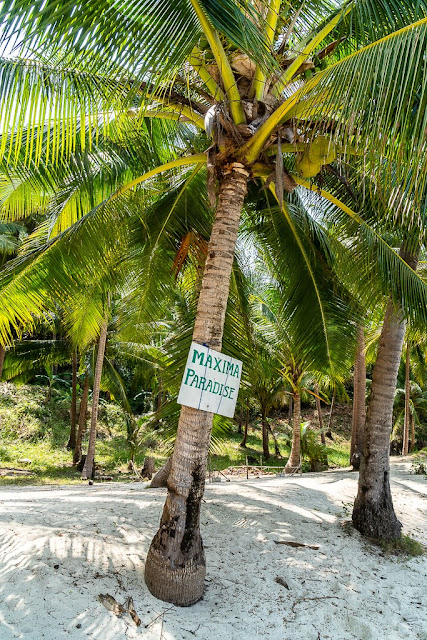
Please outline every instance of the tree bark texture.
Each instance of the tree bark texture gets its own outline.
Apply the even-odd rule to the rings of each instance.
[[[410,346],[408,341],[406,348],[405,375],[405,400],[404,423],[403,438],[402,451],[402,455],[407,455],[409,450],[409,434],[411,417],[410,402],[410,395],[411,391],[410,384]]]
[[[289,458],[285,466],[285,473],[288,474],[295,472],[300,466],[301,450],[301,399],[299,393],[293,393],[293,434],[291,450]]]
[[[321,439],[322,444],[325,445],[326,443],[324,430],[323,425],[323,419],[321,409],[321,403],[319,395],[319,387],[317,383],[315,384],[316,402],[316,406],[318,417],[319,423],[319,427]]]
[[[359,326],[357,340],[356,353],[354,365],[354,382],[353,407],[350,458],[350,463],[353,467],[353,470],[359,470],[361,458],[363,453],[363,443],[366,413],[366,368],[365,347],[364,330],[362,326]]]
[[[99,403],[100,387],[102,372],[105,350],[107,335],[107,321],[105,320],[101,327],[98,345],[98,350],[95,369],[93,385],[92,406],[91,425],[90,430],[88,450],[82,474],[82,478],[85,479],[92,478],[94,474],[94,465],[95,449],[97,422]]]
[[[5,355],[5,348],[1,343],[0,345],[0,382],[2,379],[3,369],[4,365]]]
[[[167,487],[167,480],[170,474],[172,458],[169,458],[166,462],[157,472],[154,476],[150,484],[150,488],[163,488]]]
[[[89,384],[89,376],[86,374],[84,382],[82,394],[79,411],[78,426],[74,451],[73,458],[73,464],[76,464],[80,461],[82,453],[82,442],[84,434],[86,423],[87,408],[88,404]]]
[[[289,396],[288,412],[288,416],[289,424],[292,420],[293,416],[293,404],[292,395]]]
[[[365,425],[364,445],[360,468],[358,490],[353,510],[352,518],[354,526],[364,535],[377,539],[392,540],[400,537],[402,526],[394,512],[390,487],[389,449],[392,423],[394,396],[401,357],[406,325],[402,310],[394,305],[391,299],[388,304],[382,329],[379,347],[372,377],[372,384]],[[412,269],[416,271],[418,259],[401,248],[400,255]]]
[[[67,449],[75,449],[76,441],[76,432],[77,410],[77,352],[73,350],[72,361],[72,392],[70,412],[70,435],[69,440],[67,444]]]
[[[145,577],[148,588],[155,597],[179,606],[188,606],[198,601],[203,596],[205,573],[205,556],[200,531],[200,508],[204,489],[207,458],[213,417],[212,413],[182,406],[168,482],[168,493],[161,520],[159,529],[152,541],[146,560]],[[207,255],[198,304],[193,335],[193,340],[217,350],[221,350],[224,323],[237,235],[241,212],[246,194],[249,174],[241,163],[231,163],[224,172],[220,183],[218,204]]]

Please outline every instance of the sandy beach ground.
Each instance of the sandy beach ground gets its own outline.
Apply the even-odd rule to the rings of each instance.
[[[264,638],[268,640],[427,640],[427,556],[405,559],[383,555],[381,550],[366,545],[357,532],[349,533],[344,521],[349,519],[358,475],[345,470],[292,478],[260,479],[207,484],[201,522],[208,565],[205,596],[196,606],[182,609],[161,602],[150,596],[143,579],[144,561],[150,540],[157,529],[165,494],[164,490],[146,489],[143,484],[106,484],[52,487],[0,487],[0,639],[53,640],[72,639],[123,640],[130,638],[149,640],[248,640]],[[427,479],[409,474],[409,463],[392,461],[392,490],[395,507],[406,533],[427,545]],[[137,628],[128,615],[119,618],[105,608],[97,597],[108,592],[121,603],[130,595],[143,624]],[[279,540],[301,542],[319,549],[275,544]]]

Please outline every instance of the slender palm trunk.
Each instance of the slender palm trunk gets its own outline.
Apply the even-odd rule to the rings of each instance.
[[[5,348],[1,343],[0,345],[0,381],[2,380],[2,376],[4,363],[5,357]]]
[[[91,425],[90,430],[88,450],[82,474],[82,478],[85,479],[92,478],[94,473],[94,463],[95,451],[96,433],[99,403],[100,385],[104,358],[107,335],[107,321],[104,321],[101,327],[98,345],[98,351],[95,369],[93,387],[92,406]]]
[[[293,416],[293,402],[292,395],[289,396],[288,412],[288,416],[289,424],[292,420]]]
[[[334,440],[331,429],[332,424],[332,420],[333,414],[335,407],[336,391],[334,387],[334,389],[331,404],[329,416],[328,421],[328,425],[327,430],[325,433],[325,437],[326,435],[329,439]]]
[[[200,508],[204,489],[207,457],[213,418],[212,413],[182,406],[168,483],[168,493],[162,516],[159,530],[153,539],[146,559],[145,576],[147,585],[152,594],[158,598],[182,606],[188,606],[198,601],[203,595],[206,568],[204,551],[200,531]],[[216,350],[221,350],[224,323],[239,222],[247,187],[248,173],[240,163],[229,164],[220,184],[219,200],[208,250],[194,327],[193,340],[207,345]]]
[[[366,368],[365,349],[364,330],[362,326],[359,326],[357,340],[356,354],[354,366],[354,384],[353,407],[350,458],[350,462],[354,470],[359,470],[362,455],[366,412],[365,400],[366,392]]]
[[[386,311],[375,365],[373,371],[371,393],[367,411],[363,454],[360,467],[358,490],[352,517],[354,526],[364,535],[377,539],[392,540],[400,537],[402,526],[394,512],[390,488],[389,450],[394,396],[405,331],[405,322],[402,311],[390,301]],[[418,260],[401,249],[400,256],[415,270]]]
[[[265,409],[262,409],[262,435],[263,453],[264,459],[268,460],[270,456],[269,445],[269,427],[266,413]]]
[[[73,464],[78,464],[81,458],[82,452],[82,442],[84,434],[86,423],[87,408],[88,404],[89,384],[89,376],[86,374],[83,387],[82,395],[80,403],[78,423],[78,427],[75,446],[73,456]]]
[[[244,433],[243,438],[240,444],[240,446],[246,448],[247,444],[248,433],[249,423],[249,416],[250,410],[248,405],[245,412],[245,422]]]
[[[299,393],[293,393],[293,434],[291,450],[289,458],[285,467],[285,473],[289,474],[297,470],[300,464],[301,450],[301,399]]]
[[[413,412],[411,415],[411,440],[409,450],[411,453],[414,449],[415,445],[415,418]]]
[[[172,459],[168,458],[166,462],[157,472],[154,476],[150,484],[150,488],[156,488],[167,487],[167,480],[169,476],[171,468],[171,463]]]
[[[281,454],[277,439],[275,434],[271,426],[267,423],[269,432],[272,437],[274,445],[275,452],[275,456],[277,457],[281,457]]]
[[[409,450],[409,440],[410,420],[411,416],[410,405],[410,346],[408,341],[406,348],[405,376],[405,402],[404,425],[403,436],[402,455],[407,455]]]
[[[67,449],[75,449],[76,441],[76,432],[77,410],[77,352],[73,350],[72,361],[72,392],[70,412],[70,433],[69,440],[67,444]]]
[[[318,383],[315,384],[316,402],[316,406],[318,417],[319,423],[319,427],[321,439],[322,444],[326,445],[325,435],[323,427],[323,419],[321,411],[321,404],[319,394],[319,388]]]

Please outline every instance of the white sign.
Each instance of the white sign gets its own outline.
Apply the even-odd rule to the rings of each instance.
[[[242,362],[224,354],[213,350],[208,347],[192,342],[177,402],[183,405],[233,418],[239,389],[242,369]]]

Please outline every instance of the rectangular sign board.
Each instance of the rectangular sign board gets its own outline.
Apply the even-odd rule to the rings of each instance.
[[[228,417],[233,418],[239,389],[242,369],[242,362],[224,354],[213,350],[206,346],[192,342],[185,369],[177,402],[183,405],[207,411]]]

